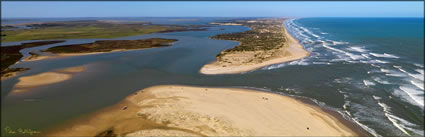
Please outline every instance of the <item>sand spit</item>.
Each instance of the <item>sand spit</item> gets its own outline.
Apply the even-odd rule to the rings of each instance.
[[[32,61],[36,61],[45,59],[49,58],[53,58],[49,56],[40,55],[42,56],[29,56],[23,59],[22,61],[28,61],[26,62]]]
[[[172,85],[166,85],[162,86],[156,86],[144,89],[128,97],[120,103],[85,117],[73,122],[57,128],[49,132],[48,136],[86,136],[105,135],[128,136],[357,136],[359,135],[332,115],[324,111],[319,107],[304,103],[293,98],[276,94],[244,89],[195,87]]]
[[[233,26],[238,26],[243,24],[231,23],[218,23],[214,22],[212,23],[208,23],[211,24],[216,25],[220,25]]]
[[[106,52],[99,52],[81,53],[50,53],[54,55],[40,55],[35,57],[31,56],[30,56],[22,60],[23,61],[35,61],[47,59],[59,58],[75,56],[93,55],[96,54],[110,53],[124,51],[130,51],[141,50],[145,50],[143,49],[116,49],[118,50],[114,50]]]
[[[291,36],[285,28],[284,33],[287,40],[282,48],[277,49],[278,51],[266,60],[261,62],[262,63],[246,64],[240,61],[245,58],[249,58],[254,56],[258,53],[254,51],[237,52],[225,55],[226,59],[230,60],[231,64],[215,61],[209,64],[204,65],[200,70],[200,73],[212,75],[217,74],[235,74],[240,73],[247,72],[271,65],[276,64],[292,61],[296,60],[301,59],[310,55],[310,53],[304,49],[302,45],[296,39]]]
[[[72,67],[64,69],[56,70],[52,72],[46,72],[34,75],[21,77],[20,76],[19,81],[14,87],[14,91],[13,89],[12,93],[17,93],[25,91],[30,88],[38,86],[46,85],[65,81],[71,79],[73,74],[85,71],[85,67],[83,66],[79,66],[77,67]]]

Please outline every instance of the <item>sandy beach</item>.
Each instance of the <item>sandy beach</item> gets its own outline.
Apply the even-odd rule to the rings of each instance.
[[[50,72],[46,72],[38,74],[27,76],[21,77],[20,76],[19,81],[14,87],[14,91],[13,89],[12,93],[17,93],[25,91],[29,88],[45,85],[52,84],[60,82],[71,79],[73,74],[85,71],[85,67],[83,66],[76,66],[78,67],[73,67],[62,69],[57,70]]]
[[[334,116],[313,105],[307,104],[293,98],[276,94],[253,90],[244,89],[228,88],[195,87],[175,85],[165,85],[161,86],[155,86],[141,90],[129,96],[121,102],[113,106],[104,109],[57,128],[47,133],[48,136],[84,136],[107,135],[130,136],[360,136],[357,132],[339,120]]]
[[[222,62],[215,61],[209,64],[204,65],[200,70],[200,73],[213,75],[214,74],[235,74],[240,73],[247,72],[271,65],[273,64],[277,64],[296,60],[301,59],[310,55],[310,53],[304,49],[302,45],[296,39],[291,36],[285,28],[284,33],[287,40],[282,48],[277,49],[277,51],[266,60],[259,63],[253,63],[247,64],[243,63],[234,63],[230,64]],[[232,62],[237,62],[243,58],[247,58],[255,55],[257,53],[252,51],[246,52],[238,52],[225,55],[225,57]]]

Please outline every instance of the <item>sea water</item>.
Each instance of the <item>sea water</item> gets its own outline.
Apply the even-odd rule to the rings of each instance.
[[[376,135],[397,135],[402,136],[415,135],[419,135],[423,136],[424,128],[424,36],[424,18],[302,18],[300,19],[291,19],[285,24],[293,35],[304,45],[306,49],[312,53],[310,57],[297,61],[266,67],[265,70],[275,69],[289,65],[293,65],[324,66],[324,73],[312,74],[316,77],[326,77],[338,75],[332,79],[327,79],[330,83],[321,83],[325,87],[332,87],[334,92],[336,91],[343,96],[344,104],[337,107],[343,112],[354,119],[367,130]],[[333,96],[322,97],[332,99]]]

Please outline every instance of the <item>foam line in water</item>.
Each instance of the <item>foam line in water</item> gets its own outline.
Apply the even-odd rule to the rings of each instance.
[[[375,83],[371,81],[367,80],[363,80],[363,82],[366,87],[373,86],[375,85]]]
[[[412,99],[413,99],[413,101],[423,108],[424,104],[424,96],[423,98],[424,92],[408,86],[400,86],[399,89],[405,93]]]
[[[366,54],[361,54],[361,56],[362,56],[369,59],[370,57]]]
[[[368,53],[371,55],[376,57],[387,58],[401,58],[399,57],[391,54],[383,53],[385,54],[373,53]]]
[[[415,69],[415,71],[423,75],[424,75],[424,70],[422,69]]]
[[[381,135],[377,134],[376,131],[363,124],[355,117],[347,110],[349,109],[347,109],[350,104],[350,102],[349,101],[345,101],[344,106],[343,104],[344,111],[347,115],[351,117],[351,118],[354,122],[365,130],[369,133],[376,137],[381,137]]]
[[[337,41],[329,40],[325,40],[328,42],[333,44],[331,45],[336,45],[345,44],[349,44],[349,42]]]
[[[419,83],[412,80],[410,82],[417,87],[423,90],[424,90],[424,84],[423,83]]]
[[[322,46],[328,49],[342,53],[348,56],[352,59],[354,60],[361,59],[364,57],[356,55],[355,55],[351,53],[338,49],[331,47],[324,43],[322,43]]]
[[[349,47],[348,49],[354,51],[356,51],[362,53],[366,52],[369,50],[367,50],[362,47],[351,46],[353,47]],[[362,54],[362,55],[363,55],[364,54]]]
[[[378,98],[375,96],[372,97],[377,101],[379,106],[382,108],[383,108],[384,114],[387,118],[388,120],[392,122],[393,125],[399,129],[404,133],[409,136],[412,136],[403,128],[406,127],[400,124],[399,123],[396,119],[402,119],[400,118],[394,118],[397,116],[392,115],[390,112],[390,107],[380,101],[380,98]]]
[[[422,74],[417,74],[407,73],[408,75],[418,80],[424,81],[424,75]]]
[[[319,38],[321,37],[313,33],[307,29],[303,27],[298,27],[308,34],[314,37]]]
[[[326,62],[311,62],[314,64],[325,64],[330,65],[332,63]]]
[[[424,68],[424,65],[422,64],[414,63],[415,66],[422,68]]]
[[[373,60],[376,61],[378,63],[384,63],[382,64],[388,63],[390,62],[379,60]]]
[[[381,84],[392,84],[390,82],[380,79],[382,78],[377,77],[373,77],[372,79],[377,82]]]
[[[409,76],[417,80],[419,80],[423,82],[424,80],[424,75],[422,74],[416,74],[410,73],[403,69],[402,66],[398,66],[394,65],[392,66],[394,67],[401,71],[402,72],[403,72]]]

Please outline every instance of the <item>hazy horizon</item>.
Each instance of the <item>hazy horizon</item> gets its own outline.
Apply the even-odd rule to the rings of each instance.
[[[77,2],[73,1],[67,2],[10,2],[1,2],[2,19],[13,18],[85,18],[108,17],[112,18],[119,17],[424,17],[424,1],[408,2],[396,2],[392,1],[384,2],[354,2],[350,1],[346,2],[265,2]]]

